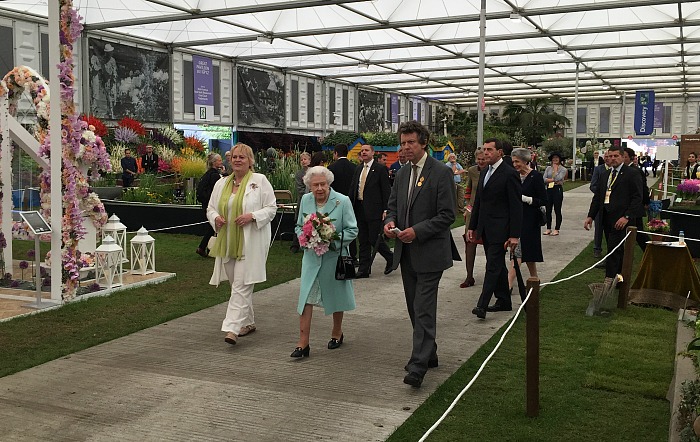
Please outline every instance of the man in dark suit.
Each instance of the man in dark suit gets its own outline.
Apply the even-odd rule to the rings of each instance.
[[[650,194],[645,173],[638,165],[636,152],[631,148],[625,146],[623,156],[623,163],[629,167],[631,171],[635,171],[638,172],[642,186],[642,205],[644,209],[643,213],[645,213],[649,206],[650,200]],[[636,237],[637,243],[643,252],[646,248],[646,243],[649,239],[647,235],[639,232],[644,231],[643,214],[631,221],[631,225],[636,226],[638,230]]]
[[[594,220],[594,245],[593,249],[595,258],[600,258],[602,254],[602,240],[603,236],[602,217],[602,211],[599,211]],[[603,164],[594,167],[592,173],[591,182],[589,187],[592,193],[596,194],[602,176],[608,168],[608,155],[606,151],[603,157]]]
[[[426,151],[429,133],[423,125],[415,121],[402,122],[398,130],[401,148],[411,164],[398,170],[391,192],[383,231],[389,238],[397,238],[394,255],[393,270],[400,264],[407,308],[413,328],[413,344],[411,357],[405,368],[408,372],[403,383],[420,388],[427,369],[438,366],[436,338],[436,317],[438,285],[444,270],[452,266],[455,258],[450,226],[455,220],[453,173],[444,164],[428,155]]]
[[[348,146],[345,144],[337,144],[334,148],[334,162],[327,167],[333,173],[334,179],[331,188],[336,191],[344,195],[349,196],[354,173],[357,166],[347,158],[348,152]],[[357,264],[357,241],[353,240],[349,246],[349,254]]]
[[[146,173],[153,173],[153,174],[157,173],[159,164],[159,160],[158,155],[153,152],[153,145],[147,145],[145,154],[142,157],[142,167]]]
[[[477,192],[467,233],[469,241],[482,239],[487,261],[483,287],[477,306],[471,312],[483,320],[487,311],[512,311],[511,294],[508,285],[508,272],[505,261],[506,249],[514,250],[518,243],[522,221],[522,187],[519,175],[513,167],[508,166],[501,156],[503,151],[499,145],[499,140],[493,138],[485,141],[482,149],[489,167],[483,169],[480,175]],[[496,296],[496,303],[490,307],[489,304],[492,294]]]
[[[610,168],[602,176],[596,192],[592,199],[587,217],[584,222],[584,229],[590,230],[591,225],[598,212],[603,211],[602,224],[609,252],[625,238],[625,230],[631,220],[643,216],[642,197],[642,186],[637,172],[632,170],[623,164],[623,148],[615,146],[609,149],[608,154]],[[606,278],[613,278],[621,272],[624,252],[624,247],[619,247],[613,254],[606,259]]]
[[[374,160],[374,148],[370,145],[362,145],[359,156],[362,162],[356,168],[350,188],[349,196],[354,208],[359,230],[357,239],[359,248],[359,266],[356,278],[366,278],[370,276],[373,255],[372,250],[373,245],[377,246],[376,252],[380,253],[386,261],[384,274],[389,274],[392,270],[393,254],[383,239],[378,237],[382,232],[382,221],[387,206],[391,188],[389,182],[388,169]]]
[[[356,165],[347,159],[348,151],[348,146],[345,144],[339,144],[334,147],[334,162],[327,167],[334,175],[334,180],[331,186],[334,190],[344,195],[349,196],[350,192],[350,188],[356,168]]]

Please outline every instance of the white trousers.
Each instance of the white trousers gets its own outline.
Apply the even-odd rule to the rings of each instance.
[[[244,278],[246,260],[239,261],[231,258],[228,262],[224,263],[224,268],[227,276],[231,284],[231,294],[228,305],[226,316],[222,324],[221,330],[225,332],[232,332],[238,335],[242,327],[254,324],[254,315],[252,299],[254,284],[243,284]]]

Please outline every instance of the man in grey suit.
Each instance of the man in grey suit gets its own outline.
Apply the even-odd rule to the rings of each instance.
[[[392,238],[397,238],[394,254],[393,270],[400,264],[407,308],[413,328],[413,344],[411,357],[405,368],[408,372],[403,382],[416,388],[420,387],[428,368],[437,367],[436,318],[438,284],[445,269],[451,267],[455,258],[450,228],[455,218],[454,204],[455,196],[452,171],[426,153],[429,132],[423,125],[415,121],[401,123],[398,130],[401,146],[411,164],[398,170],[390,195],[383,233]]]
[[[502,157],[503,150],[499,147],[500,141],[494,138],[485,140],[482,150],[489,166],[481,172],[467,235],[469,240],[482,239],[486,257],[486,271],[482,291],[476,307],[472,311],[478,318],[485,319],[487,311],[512,311],[511,296],[508,286],[508,272],[505,262],[506,249],[513,251],[519,242],[522,220],[522,187],[520,177],[513,167],[509,166]],[[492,295],[496,296],[496,303],[489,307],[489,303]]]
[[[595,258],[600,258],[602,255],[602,240],[603,236],[602,217],[602,211],[599,211],[594,220],[594,245],[593,250]],[[589,188],[595,195],[600,184],[600,177],[608,170],[609,164],[609,158],[607,150],[603,156],[604,163],[600,165],[594,166],[591,181]],[[602,264],[600,268],[604,268],[604,264]]]

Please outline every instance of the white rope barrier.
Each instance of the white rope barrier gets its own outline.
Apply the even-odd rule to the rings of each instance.
[[[695,214],[682,212],[673,211],[665,209],[662,209],[661,212],[683,215],[688,216],[700,217],[700,215],[699,214]]]
[[[461,391],[442,415],[424,434],[418,442],[424,442],[427,438],[442,422],[456,405],[461,398],[469,389],[479,376],[487,364],[499,348],[527,303],[533,290],[532,287],[528,292],[526,297],[519,307],[507,328],[501,336],[497,344],[481,365],[470,381]],[[578,273],[562,279],[540,284],[541,288],[550,285],[570,280],[583,274],[593,269],[597,265],[603,262],[620,247],[623,246],[625,241],[629,236],[631,232],[628,231],[624,238],[605,256],[593,265]]]
[[[672,238],[679,239],[679,236],[672,235],[660,233],[658,232],[652,232],[642,231],[638,233],[641,233],[649,235],[657,235],[659,236]],[[687,237],[683,237],[685,241],[700,241],[700,239],[691,238]]]
[[[518,318],[521,312],[528,301],[533,290],[532,288],[531,288],[522,304],[519,307],[506,330],[504,331],[495,347],[481,365],[468,384],[462,390],[451,404],[438,420],[431,426],[421,438],[418,442],[424,442],[426,439],[440,424],[444,420],[460,399],[467,391],[476,380],[492,357],[500,347],[504,340]]]
[[[187,227],[208,223],[208,221],[202,221],[200,222],[192,223],[183,225],[167,227],[155,229],[147,229],[149,233],[151,232],[155,232],[175,229]],[[134,231],[130,231],[125,233],[129,234],[135,234],[138,232]]]

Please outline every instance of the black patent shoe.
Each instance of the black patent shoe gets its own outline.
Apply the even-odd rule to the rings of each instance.
[[[335,349],[339,348],[342,344],[343,342],[344,336],[342,333],[340,339],[332,338],[331,339],[328,343],[328,349]]]
[[[305,348],[297,347],[294,350],[289,357],[296,358],[309,357],[310,353],[310,347],[308,344]]]

